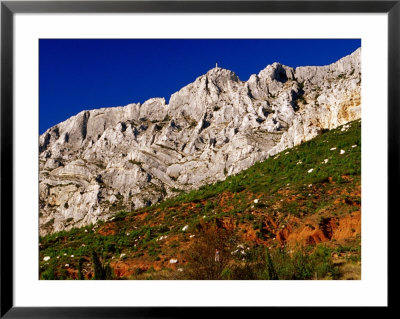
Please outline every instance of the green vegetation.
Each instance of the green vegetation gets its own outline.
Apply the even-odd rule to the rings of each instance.
[[[95,165],[101,169],[104,170],[106,167],[107,166],[103,164],[105,163],[100,162],[96,162]]]
[[[94,266],[94,280],[102,280],[113,279],[112,271],[110,265],[107,263],[106,265],[102,265],[95,251],[91,251],[92,258],[92,262]]]
[[[298,280],[321,279],[337,279],[340,274],[340,270],[339,265],[335,265],[332,261],[330,255],[332,250],[326,246],[322,245],[317,245],[316,247],[300,248],[294,252],[290,253],[284,249],[278,249],[271,253],[268,249],[263,249],[259,248],[254,250],[249,251],[246,255],[245,262],[239,263],[228,272],[225,270],[226,279],[263,280]]]
[[[128,160],[128,162],[134,165],[136,165],[140,167],[142,167],[143,163],[139,161],[133,160]]]

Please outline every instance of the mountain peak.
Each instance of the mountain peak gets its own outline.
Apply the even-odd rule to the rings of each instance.
[[[215,80],[219,79],[220,80],[230,81],[239,82],[240,80],[236,73],[231,70],[223,68],[218,66],[211,69],[207,72],[204,76],[210,79]]]

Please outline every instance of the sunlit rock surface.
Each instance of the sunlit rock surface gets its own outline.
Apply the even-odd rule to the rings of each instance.
[[[361,48],[353,53],[328,66],[312,66],[293,68],[276,63],[270,65],[243,83],[233,71],[215,67],[171,96],[168,105],[164,98],[153,98],[142,104],[130,104],[126,106],[84,111],[53,127],[40,136],[39,154],[40,164],[40,235],[93,223],[100,219],[106,219],[120,210],[131,210],[159,202],[168,197],[176,195],[178,190],[188,190],[223,179],[287,148],[295,146],[316,136],[326,129],[331,129],[361,117]]]

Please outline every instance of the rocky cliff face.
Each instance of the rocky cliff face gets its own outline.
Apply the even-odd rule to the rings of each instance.
[[[167,105],[164,98],[153,98],[142,104],[130,104],[125,106],[84,111],[53,127],[40,136],[39,145],[40,177],[40,235],[89,224],[111,216],[121,209],[131,210],[156,203],[179,192],[197,188],[202,185],[224,179],[227,175],[234,174],[269,156],[313,138],[323,130],[330,129],[361,117],[361,103],[360,99],[361,77],[360,48],[353,53],[328,66],[293,68],[276,63],[268,66],[257,75],[252,75],[247,82],[242,82],[233,71],[220,68],[213,69],[172,95]]]

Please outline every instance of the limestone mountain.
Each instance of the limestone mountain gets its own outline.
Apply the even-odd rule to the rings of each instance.
[[[164,98],[153,98],[143,103],[84,111],[49,129],[39,138],[40,187],[40,235],[82,226],[110,217],[120,210],[132,210],[159,202],[176,194],[224,179],[229,175],[235,174],[272,155],[311,139],[320,133],[361,117],[361,48],[351,54],[328,66],[310,66],[293,68],[277,63],[268,66],[256,75],[252,75],[246,82],[240,80],[234,72],[218,67],[212,69],[171,96],[168,105]]]

